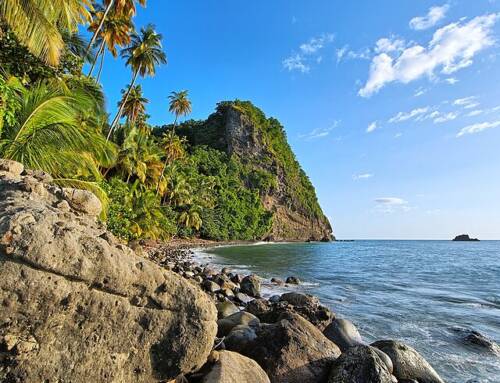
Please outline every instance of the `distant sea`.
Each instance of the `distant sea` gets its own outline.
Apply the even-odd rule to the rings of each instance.
[[[216,265],[230,266],[232,270],[245,274],[254,273],[266,278],[277,277],[284,279],[291,275],[299,277],[305,283],[293,289],[318,296],[323,304],[329,307],[339,316],[351,320],[359,329],[365,341],[370,342],[381,339],[398,339],[416,348],[448,383],[500,383],[500,357],[463,342],[463,338],[468,330],[475,330],[500,344],[500,241],[463,242],[441,241],[363,241],[320,243],[266,244],[220,247],[198,252],[199,258]],[[266,281],[263,292],[267,296],[281,293],[287,289],[275,287]]]

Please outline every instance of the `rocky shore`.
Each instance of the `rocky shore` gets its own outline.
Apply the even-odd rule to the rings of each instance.
[[[116,239],[97,218],[101,210],[100,202],[91,192],[54,186],[48,174],[23,169],[22,164],[0,159],[0,370],[0,382],[153,382],[256,383],[263,382],[296,383],[439,383],[443,381],[429,363],[411,347],[395,340],[382,340],[366,345],[353,323],[339,317],[312,295],[290,292],[265,299],[261,297],[261,279],[255,275],[239,275],[226,268],[219,270],[195,262],[186,242],[159,247],[149,241],[132,243],[130,247]],[[278,285],[301,283],[298,277],[272,281]]]

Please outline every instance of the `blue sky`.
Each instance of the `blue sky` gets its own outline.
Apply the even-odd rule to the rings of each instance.
[[[447,239],[463,232],[485,239],[500,239],[500,0],[458,0],[442,1],[360,0],[351,2],[336,0],[256,0],[252,1],[214,0],[171,1],[149,0],[147,9],[140,9],[134,23],[139,26],[152,22],[162,34],[169,63],[158,70],[157,77],[140,80],[149,103],[148,110],[154,125],[173,121],[167,109],[167,97],[171,90],[188,89],[193,103],[192,119],[205,119],[218,101],[238,98],[251,101],[283,123],[295,153],[316,187],[321,204],[339,238]],[[108,54],[102,77],[110,108],[114,110],[122,88],[130,81],[130,73],[120,59],[112,60]]]

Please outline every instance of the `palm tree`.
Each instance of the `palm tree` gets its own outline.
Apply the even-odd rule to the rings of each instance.
[[[150,102],[147,98],[143,97],[141,85],[135,85],[130,92],[127,100],[122,100],[119,102],[124,104],[123,111],[123,115],[127,118],[127,122],[132,125],[134,125],[139,117],[140,116],[145,114],[146,104]],[[122,94],[125,95],[126,91],[122,89]]]
[[[89,77],[92,73],[100,55],[101,57],[101,64],[98,77],[100,76],[105,53],[105,48],[106,46],[114,57],[118,56],[117,46],[125,46],[131,42],[130,34],[133,29],[133,25],[131,19],[113,11],[105,20],[99,33],[100,44],[92,65],[88,75]],[[100,20],[104,18],[102,9],[99,9],[96,13],[94,20],[90,25],[88,29],[95,32],[100,24]]]
[[[173,162],[185,156],[185,150],[184,146],[186,142],[186,138],[181,138],[174,133],[173,131],[169,131],[163,135],[161,142],[161,147],[165,153],[165,157],[161,175],[156,188],[156,192],[158,195],[160,188],[160,184],[164,177],[164,173],[166,168],[168,164]]]
[[[4,0],[0,2],[0,19],[5,21],[21,43],[27,47],[32,53],[50,65],[58,66],[64,43],[60,30],[74,34],[78,29],[78,25],[90,20],[91,1],[87,0]]]
[[[13,124],[5,126],[1,133],[0,140],[0,157],[11,159],[22,163],[27,167],[35,169],[41,169],[61,178],[83,177],[100,178],[98,168],[99,158],[105,158],[110,163],[114,154],[113,146],[107,143],[98,128],[91,129],[81,124],[82,116],[89,110],[95,108],[95,102],[85,90],[73,87],[69,90],[68,85],[54,82],[33,84],[29,89],[21,88],[17,94],[19,105]]]
[[[182,91],[178,92],[173,91],[168,97],[170,101],[169,106],[169,111],[175,115],[174,128],[174,132],[177,122],[179,116],[185,116],[192,112],[192,106],[191,102],[188,97],[188,93],[187,89]]]
[[[187,228],[193,228],[197,230],[201,228],[202,222],[203,224],[200,214],[200,207],[196,206],[191,206],[189,209],[185,210],[179,215],[178,222],[183,225]]]
[[[119,109],[111,125],[107,138],[108,140],[112,132],[122,115],[123,108],[136,81],[138,76],[145,77],[146,75],[155,76],[157,66],[167,62],[166,54],[162,51],[162,46],[161,42],[162,38],[161,34],[156,33],[154,26],[150,24],[146,28],[141,28],[140,35],[134,34],[130,45],[122,51],[122,55],[126,60],[126,65],[131,67],[133,72],[132,80],[128,90],[124,96],[123,101],[120,105]]]
[[[116,14],[128,17],[130,19],[135,15],[136,11],[135,2],[137,1],[143,8],[146,4],[146,0],[105,0],[106,7],[102,13],[101,17],[98,17],[99,22],[96,25],[93,35],[87,48],[87,52],[89,52],[94,43],[95,43],[100,32],[103,27],[106,20],[114,4]]]

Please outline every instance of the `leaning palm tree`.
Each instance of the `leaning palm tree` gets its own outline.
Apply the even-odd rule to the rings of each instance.
[[[122,100],[119,102],[124,104],[123,111],[123,115],[127,118],[127,122],[132,125],[134,125],[139,117],[140,116],[145,114],[146,108],[146,104],[150,102],[147,98],[143,97],[141,85],[135,85],[130,92],[127,100]],[[122,90],[123,98],[125,95],[126,91]]]
[[[123,47],[131,43],[131,39],[130,34],[133,30],[133,24],[130,18],[115,12],[111,12],[100,29],[99,36],[100,41],[98,49],[89,72],[88,76],[92,75],[92,73],[98,60],[99,56],[101,56],[101,65],[99,71],[99,75],[102,70],[102,65],[104,60],[105,50],[106,46],[114,58],[118,56],[117,46]],[[94,21],[89,26],[89,31],[96,31],[100,24],[100,20],[104,18],[104,11],[99,8],[95,14]]]
[[[174,132],[179,116],[185,116],[191,113],[192,109],[192,104],[188,97],[188,93],[187,89],[179,92],[172,91],[168,98],[170,99],[169,107],[169,111],[175,115],[174,128]]]
[[[0,5],[0,20],[4,21],[17,37],[21,44],[25,45],[32,53],[50,65],[57,66],[59,62],[64,44],[60,31],[62,30],[71,33],[77,32],[79,24],[86,22],[90,19],[91,0],[1,0]]]
[[[98,21],[92,37],[88,46],[87,47],[87,52],[89,52],[94,43],[95,43],[100,32],[103,27],[106,20],[114,5],[115,12],[120,15],[128,17],[130,19],[135,15],[136,11],[135,2],[137,1],[143,8],[146,4],[146,0],[105,0],[104,3],[106,6],[101,16],[97,18]]]
[[[120,105],[119,109],[110,127],[107,139],[109,139],[113,130],[120,119],[123,111],[124,106],[137,79],[138,75],[144,77],[147,75],[154,76],[156,72],[156,67],[167,62],[166,54],[162,51],[162,35],[155,32],[154,26],[150,24],[146,28],[141,28],[140,35],[134,34],[132,37],[132,41],[130,45],[122,51],[122,55],[126,60],[126,65],[131,67],[133,72],[132,80],[127,92],[124,96],[123,101]]]
[[[178,136],[173,131],[169,131],[163,135],[160,145],[161,149],[165,152],[163,166],[160,177],[157,184],[156,189],[157,195],[160,191],[160,187],[163,180],[165,171],[168,165],[179,159],[183,158],[185,155],[185,147],[186,139]]]
[[[98,165],[101,161],[111,163],[115,154],[113,146],[106,142],[99,129],[90,127],[82,124],[82,116],[89,110],[95,108],[95,100],[90,97],[88,92],[71,84],[71,89],[65,83],[50,82],[34,84],[28,89],[20,88],[17,93],[19,106],[13,123],[3,127],[0,137],[0,157],[11,159],[23,163],[26,167],[44,170],[59,178],[66,179],[77,179],[82,178],[99,180],[100,176]]]

